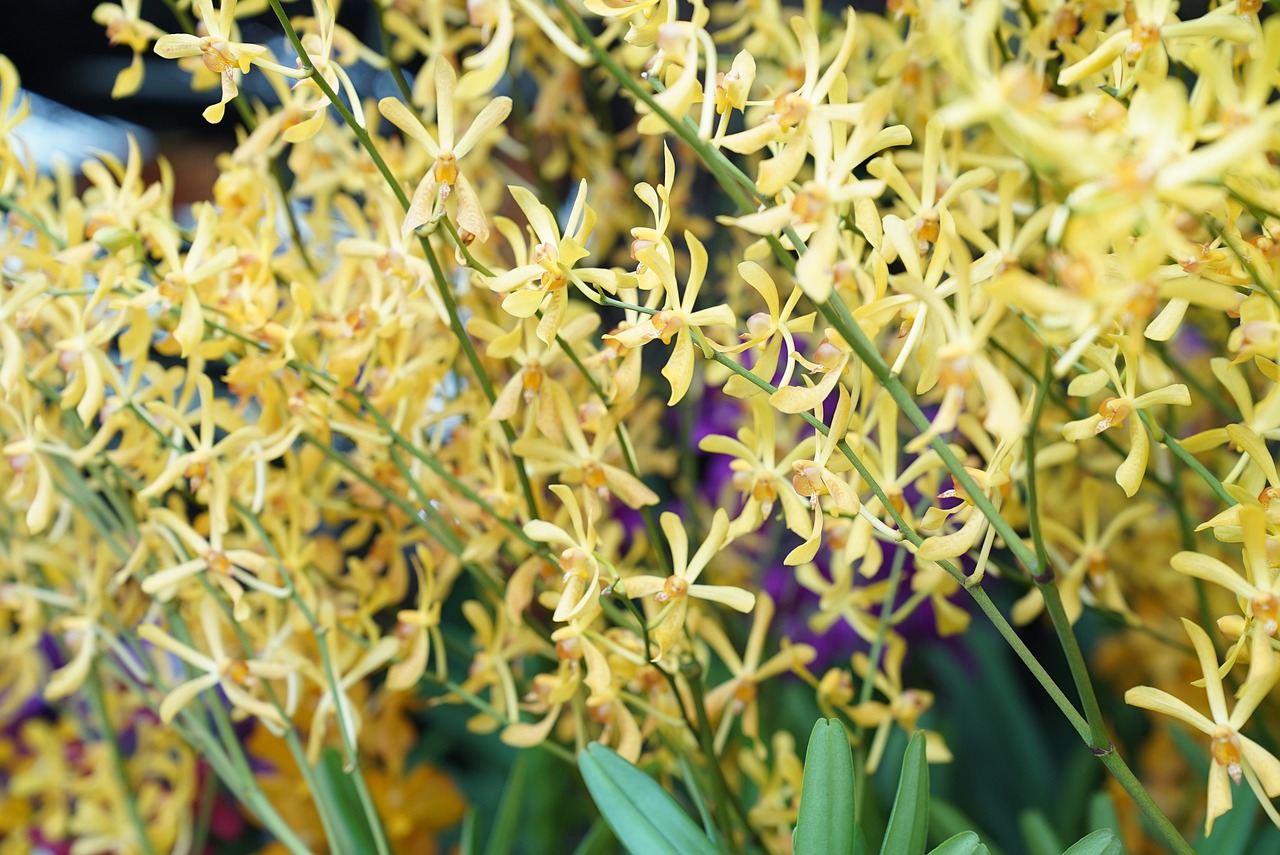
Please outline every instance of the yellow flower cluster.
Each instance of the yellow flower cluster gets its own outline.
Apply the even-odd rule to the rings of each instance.
[[[114,94],[136,90],[147,46],[221,92],[206,120],[237,106],[244,127],[206,202],[178,210],[169,168],[148,184],[136,146],[122,163],[105,156],[50,175],[37,173],[13,132],[24,116],[16,69],[0,57],[0,702],[0,726],[17,720],[27,699],[97,698],[105,718],[79,732],[104,759],[69,793],[59,772],[74,717],[23,725],[29,767],[4,759],[8,799],[40,795],[39,812],[2,811],[4,841],[76,839],[76,852],[160,850],[189,830],[194,750],[288,851],[307,851],[331,832],[318,771],[325,751],[341,753],[381,852],[413,850],[461,812],[393,807],[387,793],[447,784],[371,745],[370,720],[396,722],[411,692],[473,707],[470,729],[564,754],[596,740],[673,772],[708,743],[759,790],[738,833],[787,852],[798,784],[792,747],[765,723],[759,684],[791,672],[812,684],[819,708],[849,721],[873,770],[893,725],[912,732],[934,696],[902,682],[910,619],[920,613],[942,637],[968,628],[963,589],[1021,655],[1027,651],[985,591],[993,575],[1024,589],[1013,622],[1049,615],[1062,638],[1085,715],[1063,698],[1066,718],[1122,782],[1137,782],[1110,742],[1072,625],[1087,606],[1170,642],[1122,675],[1129,703],[1181,718],[1210,741],[1206,832],[1246,785],[1279,826],[1280,748],[1244,735],[1280,678],[1280,477],[1266,440],[1280,436],[1280,16],[1260,21],[1258,2],[1231,0],[1183,21],[1169,0],[900,0],[887,16],[824,15],[819,4],[585,0],[376,3],[386,57],[338,25],[334,0],[291,20],[278,3],[194,0],[186,32],[162,33],[128,0],[93,15],[134,56]],[[248,719],[279,770],[292,763],[324,822],[286,815],[250,769],[233,727]],[[815,600],[805,642],[770,635],[772,581]],[[271,6],[298,61],[242,40],[239,18]],[[814,674],[826,633],[840,622],[872,647]],[[375,101],[346,71],[361,62],[380,69],[400,94]],[[247,105],[238,83],[248,72],[268,77],[278,102]],[[1183,663],[1203,671],[1208,715],[1187,704]],[[133,807],[99,768],[145,784]],[[152,738],[124,764],[115,733]],[[1194,661],[1167,630],[1189,615]],[[950,757],[940,733],[929,733],[930,759]]]

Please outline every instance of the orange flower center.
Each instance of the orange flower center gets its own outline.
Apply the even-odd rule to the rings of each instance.
[[[237,67],[237,58],[229,43],[221,39],[205,36],[200,41],[200,47],[204,64],[209,71],[218,74],[223,74]]]
[[[1132,409],[1130,403],[1125,399],[1112,396],[1103,401],[1097,412],[1103,419],[1095,426],[1095,436],[1114,426],[1123,424]]]
[[[1280,602],[1274,594],[1268,591],[1264,591],[1255,596],[1251,603],[1251,612],[1254,619],[1258,621],[1263,631],[1269,636],[1274,636],[1280,626]]]
[[[1211,751],[1214,761],[1225,768],[1235,784],[1240,785],[1242,778],[1242,756],[1235,730],[1227,725],[1218,725],[1212,732]]]
[[[456,158],[452,151],[442,151],[438,156],[433,167],[434,177],[439,186],[442,200],[448,197],[451,188],[458,181],[459,175]]]
[[[663,586],[663,590],[655,595],[655,600],[659,602],[666,602],[674,598],[678,598],[687,595],[689,584],[684,578],[677,575],[672,575],[666,579]]]

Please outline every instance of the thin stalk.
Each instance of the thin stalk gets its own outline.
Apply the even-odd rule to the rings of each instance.
[[[1117,751],[1113,751],[1100,756],[1100,760],[1125,791],[1135,802],[1146,819],[1153,824],[1165,841],[1177,855],[1195,855],[1194,851],[1181,834],[1153,799]]]
[[[192,839],[191,852],[204,854],[211,829],[212,815],[218,789],[216,782],[206,775],[204,780],[196,810],[196,819]]]
[[[1217,633],[1217,624],[1212,613],[1205,581],[1197,577],[1192,577],[1195,588],[1200,625],[1211,633]],[[1182,547],[1184,551],[1195,551],[1195,527],[1184,501],[1171,501],[1172,505],[1178,518]],[[1181,496],[1181,470],[1175,466],[1171,468],[1171,483],[1177,496]],[[1175,425],[1173,407],[1169,407],[1169,423],[1171,431]]]
[[[1241,421],[1241,416],[1237,409],[1174,358],[1165,342],[1151,342],[1150,346],[1162,362],[1178,375],[1198,395],[1206,400],[1222,415],[1231,422]]]
[[[525,534],[523,528],[505,515],[500,514],[482,497],[450,472],[432,456],[426,453],[393,429],[388,421],[362,391],[352,388],[351,393],[359,402],[365,411],[371,415],[381,430],[385,431],[393,446],[399,446],[441,478],[466,498],[479,506],[497,522],[522,541],[535,552],[546,552],[546,547]],[[344,405],[352,414],[356,414],[354,408]]]
[[[1084,704],[1086,717],[1090,727],[1090,747],[1096,753],[1114,751],[1114,746],[1106,730],[1101,709],[1089,679],[1087,666],[1062,602],[1061,594],[1055,582],[1053,564],[1049,561],[1038,512],[1038,499],[1036,457],[1038,429],[1049,389],[1053,382],[1053,359],[1046,350],[1044,368],[1037,390],[1030,419],[1024,440],[1025,456],[1028,523],[1035,550],[1037,572],[1031,573],[1031,578],[1043,597],[1047,611],[1069,665],[1077,691]]]
[[[293,830],[273,808],[258,784],[238,736],[235,732],[225,708],[216,693],[205,693],[208,707],[220,737],[219,741],[228,755],[230,767],[235,770],[233,781],[238,796],[254,810],[284,847],[295,853],[308,853],[309,849]],[[178,611],[171,607],[166,612],[177,639],[190,647],[195,647],[188,628]]]
[[[859,690],[858,704],[862,705],[871,700],[874,683],[873,677],[883,650],[888,629],[902,577],[907,548],[899,546],[895,554],[890,567],[888,590],[882,605],[877,631],[868,655],[869,673]],[[855,756],[855,784],[854,821],[855,827],[860,827],[866,787],[866,751],[865,738],[866,728],[860,724],[855,724],[854,733],[858,740]]]
[[[710,773],[712,789],[712,796],[717,808],[715,812],[716,826],[724,848],[733,848],[733,831],[725,805],[731,800],[719,766],[719,762],[714,746],[712,730],[704,699],[702,683],[702,668],[696,660],[689,658],[681,667],[691,694],[698,725],[696,733],[700,746],[708,764],[712,767]]]
[[[392,43],[385,19],[386,9],[386,4],[379,2],[375,2],[375,21],[379,36],[379,42],[382,54],[386,58],[391,75],[406,104],[413,104],[413,99],[412,91],[399,64],[392,59]]]
[[[1167,431],[1163,431],[1150,414],[1144,410],[1138,410],[1138,414],[1142,419],[1147,428],[1168,448],[1170,452],[1201,478],[1227,506],[1231,506],[1237,504],[1236,500],[1226,491],[1221,481],[1211,473]]]
[[[118,737],[108,710],[97,662],[90,669],[85,684],[94,710],[99,719],[103,737],[108,749],[112,770],[121,789],[120,796],[125,804],[126,812],[140,851],[145,855],[154,855],[155,851],[146,832],[146,826],[138,808],[136,796],[137,791],[130,781]]]

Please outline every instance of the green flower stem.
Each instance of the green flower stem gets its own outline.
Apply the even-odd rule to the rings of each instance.
[[[268,0],[295,50],[308,78],[314,81],[369,155],[396,197],[403,210],[408,210],[410,201],[403,188],[382,157],[372,139],[322,75],[317,74],[307,51],[283,10],[280,0]],[[419,234],[419,242],[432,273],[440,297],[445,306],[454,335],[471,367],[476,381],[491,405],[496,399],[496,394],[475,348],[468,336],[460,316],[454,294],[438,258],[428,238]],[[538,504],[523,461],[519,456],[512,455],[529,514],[533,517],[538,517]],[[510,446],[515,440],[515,430],[506,420],[500,424]]]
[[[451,473],[432,456],[422,451],[419,447],[396,432],[380,411],[361,390],[351,388],[351,393],[374,419],[380,429],[386,432],[393,446],[401,447],[466,498],[479,506],[498,523],[523,542],[533,551],[550,554],[545,546],[529,537],[520,525],[494,509],[491,504]],[[353,407],[347,411],[359,416]],[[433,506],[425,509],[429,513],[435,510]]]
[[[296,727],[270,682],[263,681],[263,688],[268,700],[285,723],[283,738],[307,787],[322,824],[326,838],[335,850],[340,850],[337,830],[340,820],[330,815],[334,808],[324,797],[325,792],[308,760]],[[214,599],[230,624],[246,657],[251,657],[255,649],[245,631],[235,619],[230,606],[203,574],[199,580],[204,587],[206,595]],[[237,500],[232,499],[233,503],[242,514],[246,512]],[[299,602],[295,591],[291,589],[291,594]]]
[[[412,91],[399,65],[392,57],[392,43],[385,19],[387,4],[378,0],[372,4],[375,8],[375,22],[378,32],[382,56],[387,60],[390,73],[406,104],[410,106],[413,102]]]
[[[1195,855],[1195,851],[1187,843],[1180,832],[1159,807],[1136,776],[1116,750],[1099,757],[1104,766],[1140,808],[1144,816],[1157,830],[1172,850],[1179,855]]]
[[[1158,442],[1166,446],[1170,452],[1200,477],[1228,507],[1237,504],[1236,500],[1228,493],[1220,480],[1210,472],[1168,432],[1162,430],[1151,415],[1144,410],[1139,410],[1138,414],[1150,432],[1156,437]]]
[[[690,657],[681,664],[681,670],[689,687],[697,720],[696,732],[702,752],[709,767],[713,801],[717,809],[714,816],[722,850],[732,850],[734,839],[730,816],[725,807],[732,799],[722,775],[718,757],[714,746],[712,729],[706,707],[702,682],[703,674],[701,665],[694,658]]]
[[[365,485],[376,492],[387,502],[394,505],[406,515],[407,519],[444,544],[451,535],[441,535],[432,523],[418,514],[419,509],[371,476],[354,466],[328,444],[308,432],[303,432],[298,437],[318,449],[328,460],[353,475]],[[476,576],[491,593],[501,596],[501,586],[490,574],[482,572]]]
[[[206,780],[201,790],[196,809],[195,825],[193,830],[191,852],[196,853],[205,853],[211,829],[213,810],[216,799],[218,788],[212,781]]]
[[[179,4],[178,0],[163,0],[164,4],[174,16],[182,30],[188,33],[196,33],[196,28],[195,22],[185,8]]]
[[[57,248],[62,249],[66,246],[65,240],[55,233],[38,217],[34,215],[18,204],[16,200],[6,195],[0,195],[0,211],[17,215],[25,220],[41,235],[53,243]],[[93,294],[93,289],[88,292]]]
[[[1166,342],[1150,342],[1148,346],[1153,350],[1160,360],[1180,377],[1198,395],[1206,400],[1222,415],[1231,422],[1237,422],[1243,420],[1237,408],[1226,400],[1178,361],[1170,351]]]
[[[902,578],[907,550],[899,547],[892,559],[888,581],[888,590],[882,605],[876,633],[868,655],[868,661],[871,671],[864,679],[856,702],[861,706],[871,700],[874,687],[874,673],[884,648],[889,623],[893,620],[893,611]],[[858,740],[855,751],[854,826],[860,828],[867,780],[866,763],[865,726],[855,723],[853,731]]]
[[[1054,568],[1049,559],[1044,541],[1039,513],[1036,459],[1036,442],[1041,418],[1049,389],[1053,383],[1052,358],[1046,350],[1044,371],[1038,384],[1028,429],[1024,438],[1028,524],[1035,551],[1037,572],[1031,573],[1031,578],[1040,592],[1061,646],[1068,659],[1070,669],[1077,691],[1085,706],[1086,718],[1090,727],[1090,747],[1097,753],[1114,751],[1114,746],[1106,730],[1102,712],[1088,675],[1088,670],[1062,602],[1061,595],[1054,578]]]
[[[120,796],[125,805],[127,814],[140,852],[144,855],[154,855],[155,851],[146,832],[146,826],[138,808],[135,787],[131,784],[122,753],[120,743],[106,703],[103,686],[96,661],[91,667],[85,683],[94,710],[100,721],[104,740],[108,749],[112,770],[121,789]]]
[[[1169,498],[1178,518],[1183,551],[1195,551],[1195,525],[1191,518],[1185,501],[1175,500],[1174,496],[1181,496],[1181,470],[1176,466],[1171,468],[1171,483],[1176,493]],[[1214,619],[1208,598],[1207,585],[1203,579],[1192,577],[1195,588],[1200,625],[1209,633],[1217,634],[1217,625]],[[1175,421],[1174,408],[1170,405],[1168,421],[1170,433],[1174,429]]]

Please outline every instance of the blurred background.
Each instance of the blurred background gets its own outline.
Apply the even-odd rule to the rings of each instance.
[[[162,154],[175,166],[179,204],[208,198],[215,177],[214,156],[234,146],[237,117],[232,109],[218,126],[205,122],[200,114],[210,101],[208,92],[192,92],[189,75],[172,62],[146,52],[143,88],[128,99],[113,100],[110,93],[117,74],[128,65],[131,55],[126,45],[111,46],[103,26],[92,20],[97,0],[0,0],[0,53],[10,58],[18,69],[24,89],[32,94],[32,116],[23,126],[20,133],[43,168],[59,157],[74,165],[98,150],[124,157],[129,130],[137,136],[149,163]],[[296,56],[286,45],[274,15],[269,10],[239,22],[245,42],[268,44],[281,61],[290,65]],[[343,1],[338,22],[366,43],[377,44],[372,7],[367,0]],[[141,18],[167,32],[183,31],[164,0],[141,0]],[[249,74],[241,82],[241,92],[253,98],[274,100],[274,94],[261,75]],[[311,15],[310,3],[286,0],[285,8],[292,15]],[[388,91],[368,90],[375,97],[392,93],[387,80]],[[360,86],[358,70],[370,71],[365,65],[353,71]]]

